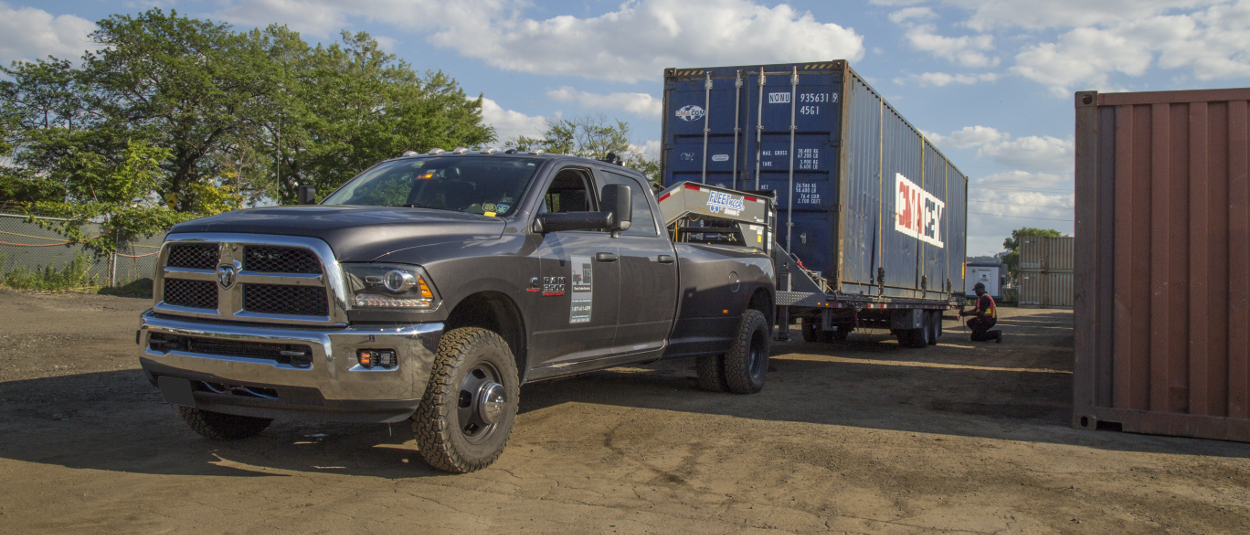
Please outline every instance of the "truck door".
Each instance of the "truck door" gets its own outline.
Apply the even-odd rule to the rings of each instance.
[[[533,307],[533,366],[538,367],[566,364],[610,356],[617,327],[620,296],[620,265],[616,243],[606,231],[565,231],[541,234],[539,247],[531,254],[539,258],[540,288],[537,306]],[[538,212],[596,211],[597,202],[591,172],[585,168],[567,167],[556,172],[538,208]]]
[[[614,353],[622,354],[661,350],[672,328],[677,298],[677,272],[674,247],[656,216],[658,212],[648,186],[631,176],[600,169],[599,176],[603,184],[617,184],[630,186],[632,203],[631,226],[615,239],[620,255],[621,288],[619,316]]]

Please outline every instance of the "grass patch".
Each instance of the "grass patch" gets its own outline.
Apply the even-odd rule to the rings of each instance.
[[[125,297],[134,297],[151,299],[153,295],[153,282],[151,278],[143,278],[121,286],[112,288],[108,287],[100,288],[97,293],[103,295],[109,295]]]
[[[58,270],[52,265],[31,269],[27,266],[16,267],[6,272],[0,272],[0,285],[13,289],[24,290],[52,291],[54,292],[93,289],[99,285],[95,277],[88,277],[90,263],[85,255],[77,254],[72,261],[66,263]],[[0,270],[6,263],[7,259],[6,255],[0,254]]]

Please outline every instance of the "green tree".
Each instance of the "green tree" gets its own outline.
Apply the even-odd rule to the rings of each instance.
[[[1011,236],[1004,240],[1003,247],[1008,251],[1003,256],[1003,263],[1007,265],[1009,274],[1013,280],[1017,280],[1019,268],[1019,250],[1022,237],[1027,236],[1058,237],[1066,236],[1055,229],[1043,229],[1027,227],[1023,227],[1012,231]]]
[[[599,160],[604,160],[610,152],[621,158],[623,164],[642,173],[652,182],[661,180],[659,160],[648,158],[640,148],[630,143],[629,138],[630,128],[627,122],[618,119],[612,125],[603,114],[578,115],[572,119],[546,120],[546,130],[540,139],[521,136],[507,140],[505,146],[522,150],[542,149],[548,152],[578,156]]]
[[[161,162],[162,175],[154,191],[180,212],[194,213],[196,202],[194,185],[215,186],[220,175],[219,160],[211,156],[229,148],[230,141],[246,130],[257,127],[256,118],[268,115],[279,72],[254,34],[235,33],[229,25],[188,18],[154,8],[137,16],[115,15],[100,21],[90,38],[102,49],[83,57],[83,70],[98,97],[93,107],[108,120],[169,151],[169,158]]]
[[[408,150],[423,152],[436,147],[450,150],[458,146],[476,147],[495,139],[494,129],[481,123],[481,97],[469,100],[455,81],[438,70],[417,75],[406,62],[382,51],[376,41],[366,33],[341,33],[341,42],[311,48],[285,27],[272,26],[262,33],[271,58],[285,65],[280,92],[276,97],[278,113],[267,116],[263,134],[254,140],[255,153],[275,155],[271,195],[285,203],[294,202],[299,185],[311,185],[324,194],[381,160],[397,156]]]

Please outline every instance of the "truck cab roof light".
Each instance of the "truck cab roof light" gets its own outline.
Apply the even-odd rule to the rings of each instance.
[[[515,148],[511,148],[506,150],[505,149],[505,154],[514,154],[518,153],[518,150]]]
[[[452,152],[452,154],[461,155],[466,154],[470,150],[464,147],[456,147]]]
[[[537,155],[541,155],[545,153],[546,151],[542,149],[536,149],[529,152],[532,154]]]
[[[440,148],[432,148],[428,153],[428,154],[433,155],[440,155],[446,152],[446,151]]]
[[[414,156],[419,154],[418,152],[410,150],[409,150],[402,153],[402,156],[406,157],[410,156]]]
[[[481,154],[490,155],[495,153],[499,150],[493,147],[487,147],[485,148],[484,148],[479,151]]]

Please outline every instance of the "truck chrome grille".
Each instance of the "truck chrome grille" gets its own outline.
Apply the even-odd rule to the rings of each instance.
[[[216,284],[211,281],[204,281],[180,279],[169,279],[165,281],[164,301],[170,305],[201,309],[216,310],[218,306],[218,294]]]
[[[321,263],[312,252],[304,249],[290,247],[262,246],[249,245],[244,247],[243,264],[243,270],[248,271],[271,273],[285,273],[318,274],[322,273]]]
[[[166,265],[170,267],[211,270],[215,268],[218,262],[219,254],[219,245],[215,243],[193,243],[191,244],[175,244],[170,246]]]
[[[243,284],[243,310],[261,313],[312,316],[325,316],[329,314],[327,296],[325,288],[314,286],[271,285],[265,284]]]
[[[346,325],[346,299],[342,296],[342,274],[330,248],[322,241],[314,238],[233,233],[189,233],[170,236],[161,253],[161,262],[154,279],[155,295],[154,311],[162,314],[239,322],[302,325]]]

